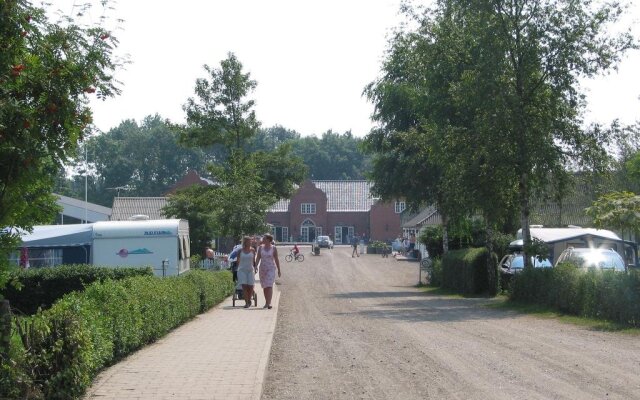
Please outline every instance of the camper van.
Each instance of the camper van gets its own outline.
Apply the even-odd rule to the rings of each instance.
[[[189,261],[190,253],[188,221],[179,219],[163,220],[102,221],[93,224],[93,238],[92,254],[93,264],[97,266],[151,266],[156,276],[172,276],[181,274],[190,268]]]

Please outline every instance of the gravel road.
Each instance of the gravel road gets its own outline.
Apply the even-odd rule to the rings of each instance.
[[[332,250],[322,250],[320,256],[311,256],[306,249],[304,263],[282,261],[283,277],[277,280],[281,293],[278,321],[262,399],[594,399],[640,399],[640,337],[631,335],[596,331],[559,322],[486,307],[488,299],[462,299],[423,294],[415,286],[418,279],[417,264],[373,255],[351,258],[349,247],[337,247]]]

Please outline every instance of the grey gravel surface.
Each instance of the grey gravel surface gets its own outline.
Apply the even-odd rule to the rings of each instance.
[[[349,247],[338,247],[322,251],[319,257],[306,254],[304,263],[282,263],[283,275],[277,283],[281,293],[278,321],[263,391],[262,399],[585,399],[640,399],[640,337],[626,334],[596,331],[556,321],[486,307],[492,300],[429,295],[415,287],[418,279],[417,264],[373,255],[351,258]]]

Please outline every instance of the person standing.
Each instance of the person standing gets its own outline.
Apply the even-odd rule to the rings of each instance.
[[[265,304],[263,308],[271,309],[272,307],[271,302],[273,294],[273,287],[275,280],[276,268],[278,277],[281,277],[281,272],[277,249],[273,244],[273,236],[270,234],[265,234],[263,238],[263,242],[258,249],[256,260],[256,264],[259,264],[259,275],[260,283],[263,288],[265,299]]]
[[[246,303],[244,308],[249,308],[251,305],[251,301],[253,294],[255,282],[255,274],[257,271],[255,256],[255,251],[251,246],[251,237],[245,236],[242,241],[242,247],[238,253],[237,258],[237,276],[238,282],[242,287],[243,293],[243,297]]]
[[[359,242],[359,238],[357,234],[354,234],[354,235],[351,240],[351,244],[353,249],[352,252],[352,258],[357,256],[358,257],[359,257],[358,248],[357,249]]]

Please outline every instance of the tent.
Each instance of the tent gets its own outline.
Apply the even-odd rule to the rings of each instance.
[[[29,252],[29,262],[31,267],[52,266],[62,264],[87,264],[91,262],[92,228],[92,224],[73,224],[71,225],[56,225],[34,226],[32,232],[21,231],[20,234],[23,248],[27,248]]]

